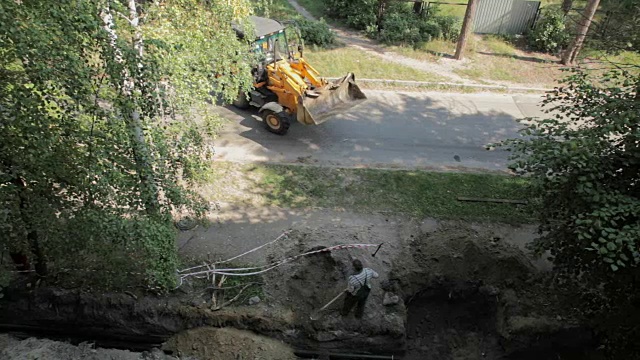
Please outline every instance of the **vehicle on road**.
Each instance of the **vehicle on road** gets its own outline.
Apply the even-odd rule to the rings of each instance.
[[[275,20],[254,16],[250,16],[250,20],[256,37],[252,44],[252,49],[258,61],[252,68],[254,83],[248,94],[240,92],[233,105],[241,109],[247,109],[252,106],[258,108],[265,125],[270,132],[280,135],[286,134],[293,119],[305,125],[318,125],[334,115],[344,111],[366,100],[366,96],[356,83],[354,73],[349,73],[336,81],[330,82],[319,74],[303,57],[303,42],[295,23],[283,24]],[[244,28],[234,23],[234,29],[239,38],[245,38]]]

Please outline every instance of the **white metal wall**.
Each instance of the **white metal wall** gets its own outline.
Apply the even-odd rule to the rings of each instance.
[[[479,0],[476,10],[474,25],[474,32],[482,34],[522,34],[532,26],[536,18],[538,10],[540,5],[540,1],[512,0]]]

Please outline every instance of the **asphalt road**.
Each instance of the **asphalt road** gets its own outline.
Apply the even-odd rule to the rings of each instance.
[[[527,117],[538,117],[543,115],[538,105],[541,97],[537,95],[431,93],[383,91],[366,90],[369,100],[318,126],[307,126],[297,123],[292,124],[288,134],[281,136],[269,133],[264,127],[256,111],[241,111],[232,107],[220,108],[221,114],[229,120],[214,145],[217,159],[238,162],[304,163],[323,166],[368,167],[446,170],[506,170],[508,152],[501,150],[486,151],[484,145],[515,136],[521,126],[515,119]]]

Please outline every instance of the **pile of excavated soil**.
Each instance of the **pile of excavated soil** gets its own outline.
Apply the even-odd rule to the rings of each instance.
[[[282,342],[247,331],[230,328],[217,328],[205,327],[190,330],[180,333],[168,340],[163,349],[181,357],[187,355],[203,360],[213,359],[218,360],[226,360],[247,359],[252,360],[265,359],[279,359],[284,360],[295,359],[292,349]]]
[[[95,348],[91,343],[82,343],[77,346],[72,345],[68,343],[45,339],[29,338],[24,340],[20,340],[6,334],[0,334],[0,359],[7,360],[88,360],[178,360],[174,357],[166,355],[160,350],[156,350],[149,352],[137,353],[124,350]],[[183,357],[184,360],[195,359],[193,358]]]
[[[391,279],[397,282],[403,295],[410,296],[423,288],[442,281],[460,283],[479,282],[483,284],[501,287],[524,282],[537,271],[531,261],[520,249],[487,231],[478,231],[465,224],[452,222],[443,225],[434,231],[424,233],[410,239],[404,250],[403,261],[394,263]]]

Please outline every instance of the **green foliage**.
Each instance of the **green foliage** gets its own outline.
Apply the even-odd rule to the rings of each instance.
[[[391,44],[413,44],[422,41],[429,41],[432,36],[426,31],[439,31],[438,26],[434,29],[430,26],[431,24],[425,24],[424,28],[421,26],[423,21],[417,16],[411,13],[405,13],[395,12],[386,15],[382,23],[382,28],[378,35],[378,39],[383,42]]]
[[[390,44],[400,44],[415,45],[421,42],[428,42],[434,39],[438,39],[450,41],[456,41],[461,28],[461,20],[456,17],[439,15],[436,7],[426,16],[417,15],[409,8],[405,6],[394,6],[387,11],[382,22],[381,29],[378,35],[378,39],[383,42]]]
[[[531,177],[535,193],[542,197],[539,213],[543,235],[535,244],[537,252],[549,251],[553,257],[556,270],[569,278],[582,280],[593,286],[605,285],[605,298],[623,300],[636,290],[637,282],[629,279],[638,275],[640,260],[640,156],[640,99],[638,92],[640,76],[614,71],[594,80],[586,73],[576,70],[568,79],[566,85],[549,94],[545,102],[551,105],[552,118],[530,122],[522,132],[523,138],[509,140],[501,144],[513,152],[513,168],[520,174]]]
[[[326,8],[327,14],[336,19],[340,19],[344,20],[346,24],[356,29],[364,30],[376,25],[376,19],[378,0],[328,0],[326,3]]]
[[[36,0],[25,2],[2,2],[0,8],[0,77],[0,209],[0,246],[28,255],[32,263],[49,264],[50,275],[69,273],[69,269],[96,270],[90,274],[97,284],[113,286],[115,279],[132,282],[139,278],[127,276],[129,271],[139,271],[141,283],[166,289],[173,285],[176,258],[171,215],[179,211],[200,214],[204,209],[203,200],[185,188],[195,173],[205,166],[210,155],[206,139],[215,132],[218,121],[204,105],[215,97],[234,98],[239,87],[249,87],[250,76],[239,76],[245,66],[242,56],[247,46],[238,41],[228,25],[233,18],[248,14],[249,6],[243,0],[202,2],[187,0],[159,4],[144,2],[137,10],[144,22],[138,26],[115,13],[129,14],[129,9],[118,2],[80,0],[72,2]]]
[[[589,47],[616,54],[622,51],[640,51],[640,3],[636,0],[610,0],[601,2],[600,10],[602,15],[600,19],[592,24],[587,42]]]
[[[565,85],[549,94],[544,102],[550,105],[549,119],[529,121],[522,132],[522,138],[505,141],[501,145],[513,152],[512,168],[518,173],[531,179],[533,193],[542,199],[537,209],[542,237],[534,242],[534,248],[539,254],[548,251],[552,255],[557,278],[562,285],[573,285],[576,296],[574,307],[594,321],[594,325],[604,334],[604,350],[613,358],[637,358],[637,326],[640,279],[640,106],[640,75],[615,70],[597,77],[575,69]]]
[[[546,52],[555,52],[567,46],[569,42],[570,36],[566,28],[565,22],[565,18],[561,10],[554,7],[552,7],[543,12],[541,19],[536,23],[534,27],[527,35],[527,40],[530,47],[535,50]]]
[[[435,37],[442,38],[442,39],[453,42],[457,42],[459,37],[462,25],[462,19],[458,17],[449,15],[437,15],[437,14],[433,16],[433,20],[437,23],[440,28],[441,36],[432,36]]]
[[[461,26],[461,21],[458,17],[446,15],[439,15],[436,7],[426,16],[416,14],[408,4],[389,2],[385,5],[385,9],[379,28],[377,22],[378,0],[359,0],[355,1],[339,0],[330,0],[327,5],[326,10],[332,18],[344,20],[348,26],[361,30],[365,30],[369,36],[375,37],[380,41],[390,44],[396,44],[415,45],[421,42],[427,42],[433,39],[442,39],[456,42]]]
[[[306,44],[310,44],[325,47],[335,44],[335,34],[323,19],[319,21],[313,21],[305,19],[296,20],[297,25]]]

